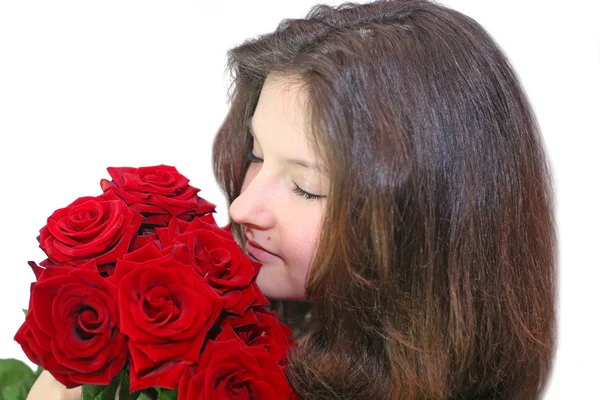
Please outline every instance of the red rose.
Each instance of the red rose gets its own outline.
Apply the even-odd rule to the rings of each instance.
[[[176,236],[173,241],[174,245],[181,244],[174,249],[174,256],[178,256],[193,263],[199,274],[208,278],[212,285],[224,291],[246,287],[254,280],[261,265],[253,261],[243,253],[239,245],[234,241],[233,236],[216,225],[213,215],[209,214],[201,218],[194,219],[188,226],[184,232]]]
[[[208,341],[197,365],[188,369],[182,376],[178,389],[178,399],[182,400],[227,399],[259,399],[263,400],[278,399],[294,399],[295,395],[288,383],[282,367],[261,347],[248,347],[236,336],[231,327],[227,326],[215,341]]]
[[[232,290],[224,293],[220,296],[226,301],[225,308],[229,313],[241,316],[251,307],[260,306],[268,306],[270,303],[262,293],[257,284],[254,282],[247,287],[240,290]]]
[[[253,284],[257,274],[260,264],[253,261],[245,255],[230,233],[217,226],[212,214],[208,214],[189,223],[173,220],[165,230],[157,229],[157,234],[160,238],[164,248],[171,246],[171,251],[174,258],[185,263],[191,263],[199,275],[207,278],[211,286],[219,290],[226,301],[225,310],[242,316],[249,307],[255,304],[266,305],[268,301]]]
[[[271,356],[275,360],[283,365],[290,348],[293,344],[291,337],[291,329],[278,320],[275,312],[271,311],[255,309],[249,309],[243,317],[229,316],[223,321],[222,326],[229,325],[233,328],[238,337],[248,346],[260,346],[266,350]]]
[[[156,227],[154,230],[154,235],[157,239],[153,241],[157,246],[161,250],[172,246],[176,236],[186,231],[186,230],[190,224],[190,222],[177,218],[172,218],[169,222],[168,226],[164,227]],[[189,260],[184,261],[187,263]],[[213,214],[207,214],[208,216]]]
[[[117,259],[126,253],[142,222],[142,217],[137,212],[130,210],[124,202],[112,195],[108,195],[100,197],[80,197],[67,207],[56,210],[47,220],[47,225],[41,229],[38,239],[41,248],[49,258],[39,264],[44,266],[53,265],[64,265],[77,266],[92,260],[97,264],[99,269],[103,271],[108,267],[113,266]]]
[[[145,223],[155,226],[166,226],[173,217],[190,220],[196,216],[215,211],[215,205],[198,196],[199,189],[189,185],[189,180],[181,174],[173,166],[160,165],[156,166],[138,168],[124,167],[116,168],[112,167],[106,168],[113,180],[101,180],[101,187],[104,192],[112,190],[131,207],[145,216]]]
[[[160,249],[162,249],[161,243],[156,233],[147,233],[145,234],[138,234],[134,239],[130,248],[130,251],[134,251],[146,246],[150,243],[152,243]]]
[[[120,324],[122,332],[129,338],[128,345],[131,361],[131,392],[153,386],[174,389],[184,368],[197,360],[208,332],[214,325],[222,310],[222,301],[214,289],[209,286],[205,278],[197,275],[191,266],[180,263],[169,255],[163,255],[152,243],[141,249],[129,254],[117,262],[114,276],[110,279],[118,283],[118,301],[120,312]]]
[[[19,343],[30,360],[47,370],[59,381],[69,387],[85,384],[108,385],[124,366],[126,359],[126,339],[118,330],[118,311],[116,301],[117,287],[99,275],[94,261],[76,268],[66,268],[51,266],[40,273],[39,281],[32,285],[29,310],[25,321],[15,336],[15,340]]]

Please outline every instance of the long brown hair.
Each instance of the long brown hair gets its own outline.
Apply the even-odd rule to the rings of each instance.
[[[249,40],[229,51],[229,68],[232,73],[231,108],[214,141],[214,171],[230,202],[240,194],[251,144],[245,125],[253,113],[263,83],[268,73],[281,73],[300,81],[310,100],[309,110],[312,130],[328,170],[331,185],[317,254],[308,278],[307,295],[312,300],[314,325],[290,355],[288,373],[292,384],[302,399],[533,399],[541,397],[550,371],[555,342],[555,238],[551,176],[535,117],[513,68],[497,44],[476,21],[454,10],[431,2],[406,0],[313,7],[305,19],[283,20],[274,32]]]

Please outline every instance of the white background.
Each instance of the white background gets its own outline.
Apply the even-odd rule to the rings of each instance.
[[[227,223],[227,205],[214,180],[211,167],[211,142],[226,112],[225,51],[249,37],[272,31],[283,17],[301,18],[317,0],[204,2],[96,1],[0,1],[0,305],[0,358],[27,359],[12,338],[24,318],[21,309],[27,307],[32,274],[26,261],[44,259],[35,237],[49,215],[80,196],[100,194],[99,179],[108,177],[106,166],[174,165],[202,190],[201,195],[218,205],[217,222]],[[597,398],[597,383],[600,378],[600,287],[598,185],[600,62],[600,13],[597,1],[486,1],[447,0],[443,2],[478,20],[505,50],[518,73],[537,113],[555,176],[559,238],[559,343],[552,377],[545,399],[578,399]]]

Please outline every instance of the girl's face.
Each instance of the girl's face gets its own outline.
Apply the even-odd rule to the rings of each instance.
[[[269,75],[264,83],[253,118],[249,122],[249,132],[253,137],[253,149],[249,156],[252,161],[245,176],[240,196],[233,201],[229,209],[232,220],[241,225],[248,254],[263,265],[257,277],[257,284],[268,298],[280,300],[305,300],[306,279],[311,262],[315,254],[325,208],[329,182],[312,142],[307,133],[308,121],[305,109],[306,95],[288,79],[280,76]]]

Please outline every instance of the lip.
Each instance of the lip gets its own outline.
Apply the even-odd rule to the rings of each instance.
[[[251,240],[246,240],[246,249],[249,255],[253,258],[262,263],[270,261],[278,258],[278,256],[272,253],[265,249],[257,243]]]

